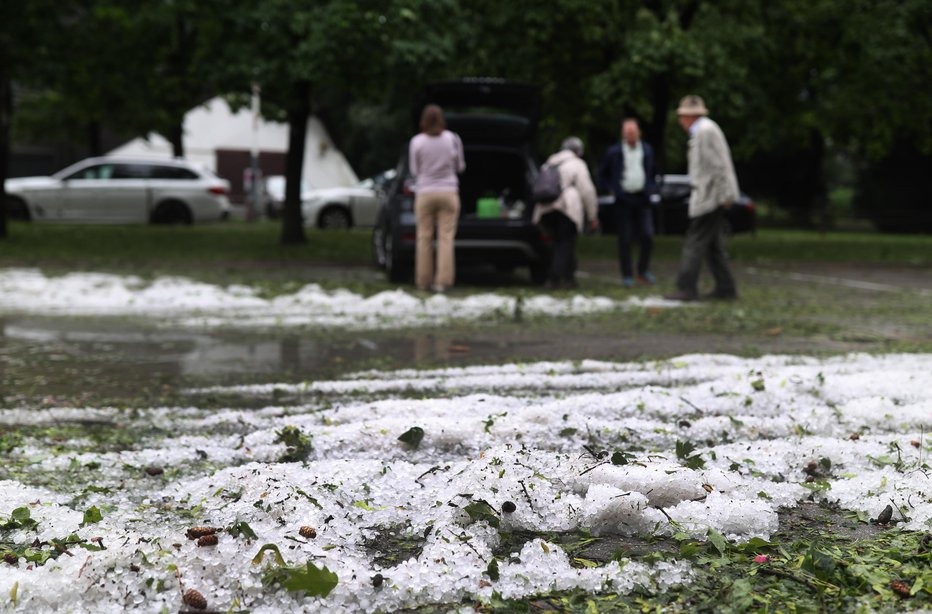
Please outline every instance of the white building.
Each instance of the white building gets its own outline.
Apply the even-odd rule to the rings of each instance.
[[[254,136],[252,115],[248,107],[234,113],[224,99],[217,97],[189,111],[184,118],[183,144],[186,158],[205,165],[231,182],[232,200],[237,201],[243,197],[244,174],[250,165],[250,153]],[[358,182],[357,176],[341,152],[334,147],[325,127],[318,118],[312,117],[308,124],[305,145],[305,155],[302,179],[313,188],[349,186]],[[264,175],[284,175],[288,142],[288,124],[259,119],[257,133],[260,165]],[[108,155],[172,157],[171,143],[159,134],[152,133],[144,138],[137,138],[109,152]]]

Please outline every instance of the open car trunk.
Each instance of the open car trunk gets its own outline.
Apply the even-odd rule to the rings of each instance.
[[[529,200],[531,171],[527,155],[523,150],[503,147],[471,146],[467,144],[465,148],[466,170],[460,177],[460,223],[482,223],[511,222],[530,219],[532,208]],[[493,207],[492,201],[498,201]]]

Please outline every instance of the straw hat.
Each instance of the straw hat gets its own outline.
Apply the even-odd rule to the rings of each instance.
[[[677,112],[678,115],[694,116],[705,116],[709,114],[702,98],[697,95],[687,95],[681,99]]]

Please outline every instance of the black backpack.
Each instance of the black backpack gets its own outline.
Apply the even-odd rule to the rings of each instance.
[[[533,181],[531,189],[531,198],[534,203],[549,203],[557,200],[561,195],[563,190],[559,170],[559,165],[549,165],[545,164],[541,168],[540,172]]]

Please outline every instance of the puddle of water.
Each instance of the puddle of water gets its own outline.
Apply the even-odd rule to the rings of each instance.
[[[509,354],[514,347],[528,342],[502,341],[465,341],[452,335],[419,332],[384,334],[342,332],[338,335],[288,332],[260,334],[149,329],[130,321],[57,318],[0,318],[0,400],[11,397],[52,397],[69,396],[76,400],[152,397],[181,386],[291,380],[315,380],[365,368],[392,368],[446,364],[462,364]]]

